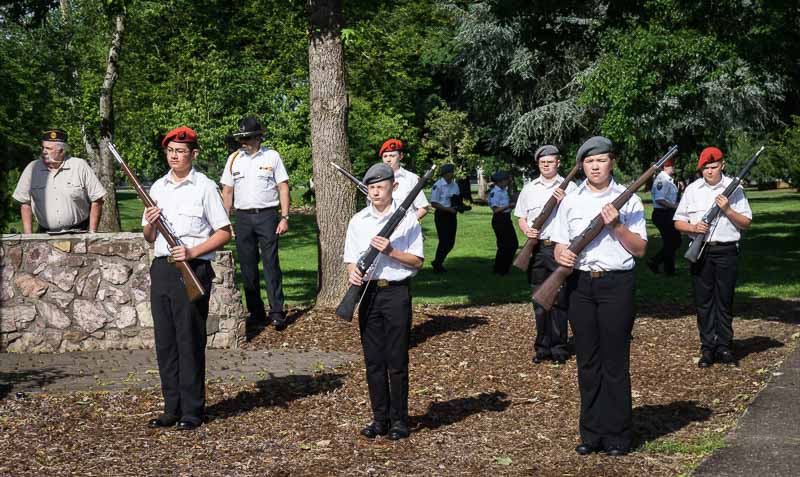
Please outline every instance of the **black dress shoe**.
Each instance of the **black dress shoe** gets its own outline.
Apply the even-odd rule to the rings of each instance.
[[[536,364],[539,364],[551,358],[550,354],[539,352],[537,352],[534,356],[532,361]]]
[[[647,260],[646,263],[647,267],[654,273],[656,274],[660,273],[659,269],[659,265],[655,262],[651,260]]]
[[[274,327],[276,331],[281,331],[285,330],[288,325],[287,320],[285,319],[277,319],[273,321]]]
[[[713,356],[709,355],[711,354],[704,353],[703,354],[698,362],[697,366],[702,369],[704,369],[708,368],[712,366],[714,362]]]
[[[588,455],[592,453],[600,451],[602,449],[599,445],[588,443],[580,443],[574,450],[580,455]]]
[[[553,361],[558,364],[565,364],[568,359],[568,356],[564,355],[553,355]]]
[[[405,422],[401,421],[394,422],[389,430],[387,438],[391,440],[398,440],[408,438],[410,434],[410,430]]]
[[[360,431],[361,435],[370,439],[376,438],[377,436],[386,435],[388,431],[386,423],[382,423],[377,421],[374,421],[365,427]]]
[[[719,362],[725,364],[736,364],[736,360],[732,352],[728,350],[725,350],[717,352],[716,359]]]
[[[150,420],[148,423],[148,428],[165,428],[174,426],[178,422],[179,418],[174,416],[170,416],[165,414],[163,414],[155,419]]]
[[[605,449],[606,455],[613,457],[621,457],[627,455],[630,451],[626,448],[618,446],[610,446]]]
[[[446,273],[446,269],[441,265],[437,264],[432,264],[432,268],[434,273]]]
[[[201,422],[185,420],[178,421],[176,429],[182,431],[189,431],[194,430],[201,426]]]

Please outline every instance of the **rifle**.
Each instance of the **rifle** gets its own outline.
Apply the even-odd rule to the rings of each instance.
[[[401,204],[398,207],[378,234],[379,237],[389,238],[400,223],[401,223],[416,197],[433,175],[436,165],[433,165],[418,182]],[[365,285],[357,286],[351,284],[346,294],[341,301],[336,310],[336,315],[346,321],[351,321],[357,304],[362,294]],[[373,266],[380,253],[378,250],[371,246],[361,256],[356,264],[359,271],[365,276],[367,271]]]
[[[726,188],[721,195],[729,198],[735,191],[754,165],[760,154],[764,151],[765,147],[763,145],[741,168],[731,182]],[[696,236],[691,243],[684,256],[688,260],[692,263],[696,263],[700,258],[704,250],[707,238],[712,234],[711,230],[702,236]],[[709,225],[715,222],[721,211],[716,202],[702,217],[701,221]]]
[[[364,195],[368,197],[368,190],[367,186],[349,172],[334,162],[330,161],[330,163],[334,168],[348,179],[355,184],[359,191],[361,191]]]
[[[539,241],[539,238],[528,238],[526,242],[513,262],[514,266],[523,271],[527,271],[534,250]],[[555,197],[551,196],[545,204],[541,212],[533,221],[531,228],[541,231],[542,228],[547,220],[557,208],[558,202]],[[572,181],[581,169],[581,164],[579,160],[558,187],[560,190],[564,191]]]
[[[563,283],[572,272],[573,268],[565,267],[560,265],[534,292],[532,296],[533,301],[547,311],[551,309],[557,295]],[[611,204],[619,211],[635,192],[653,175],[662,167],[664,163],[676,154],[678,147],[674,145],[656,162],[649,167],[642,175],[614,200]],[[577,255],[597,237],[605,225],[601,214],[597,214],[590,223],[570,244],[568,249]]]
[[[190,301],[194,301],[199,299],[205,295],[206,291],[187,261],[175,261],[174,265],[180,271],[187,295]],[[146,207],[153,207],[158,206],[143,188],[140,183],[117,151],[114,143],[109,143],[108,147],[112,155],[116,159],[136,190],[139,197]],[[182,241],[177,237],[169,221],[161,214],[159,218],[154,225],[157,229],[159,233],[163,235],[170,247],[180,246],[183,245]]]

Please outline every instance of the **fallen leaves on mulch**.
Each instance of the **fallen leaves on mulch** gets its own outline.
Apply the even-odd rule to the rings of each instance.
[[[11,395],[0,401],[0,474],[19,475],[616,475],[675,475],[695,464],[701,456],[689,453],[658,451],[657,441],[667,439],[681,443],[727,432],[798,341],[797,310],[778,317],[752,309],[735,322],[735,351],[740,360],[740,367],[715,366],[705,372],[695,366],[699,348],[695,320],[686,306],[640,308],[631,352],[636,450],[629,457],[613,459],[598,455],[582,457],[575,454],[579,402],[574,358],[565,365],[532,365],[531,360],[534,327],[527,304],[476,307],[462,306],[416,306],[412,334],[410,389],[411,438],[396,443],[380,438],[372,442],[360,437],[357,431],[371,419],[362,360],[331,369],[320,369],[312,376],[292,376],[267,380],[254,384],[209,384],[207,424],[194,433],[148,430],[144,424],[161,410],[159,390],[30,395],[20,400]],[[294,324],[280,334],[269,327],[246,346],[254,349],[281,348],[332,350],[360,353],[357,323],[342,323],[329,312],[299,309],[293,311]]]

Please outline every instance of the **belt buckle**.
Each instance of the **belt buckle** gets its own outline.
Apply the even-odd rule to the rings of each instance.
[[[171,256],[167,256],[166,259],[168,263],[175,263],[176,261],[173,256],[169,255]]]
[[[549,247],[554,243],[551,240],[547,239],[546,239],[542,241],[542,242],[545,247]]]
[[[377,286],[380,288],[386,287],[389,285],[389,281],[385,279],[381,279],[377,280]]]
[[[594,279],[603,277],[605,274],[605,272],[603,271],[590,271],[590,277]]]

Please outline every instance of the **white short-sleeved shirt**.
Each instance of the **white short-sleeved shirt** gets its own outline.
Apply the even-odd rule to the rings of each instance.
[[[229,156],[219,183],[234,188],[234,209],[251,209],[272,207],[280,204],[277,187],[279,183],[288,181],[288,175],[278,152],[262,146],[254,155],[250,155],[240,149]]]
[[[443,178],[439,178],[434,184],[432,190],[431,201],[439,204],[445,207],[452,207],[451,200],[451,195],[460,195],[460,190],[455,180],[449,183]]]
[[[672,177],[664,171],[661,171],[654,180],[651,190],[651,195],[654,209],[658,209],[667,208],[657,203],[658,200],[665,200],[672,203],[676,203],[678,196],[678,189]]]
[[[510,198],[506,188],[502,188],[496,185],[492,187],[492,188],[488,196],[488,203],[489,207],[507,207],[510,202]],[[510,209],[506,209],[501,213],[509,213],[512,211]]]
[[[714,206],[716,197],[721,194],[731,182],[732,178],[723,175],[722,180],[712,187],[702,178],[694,181],[687,187],[673,217],[674,221],[683,221],[692,224],[700,222],[705,213]],[[708,234],[706,241],[731,242],[739,241],[741,235],[740,230],[732,223],[724,213],[720,212],[715,223],[711,224],[712,233]],[[729,198],[730,207],[739,214],[752,219],[752,210],[741,186],[739,186]]]
[[[613,202],[626,188],[618,184],[612,179],[608,188],[602,192],[594,192],[589,189],[586,179],[573,193],[568,195],[562,200],[553,224],[551,240],[567,245],[581,233],[600,212],[604,205]],[[609,227],[604,227],[600,233],[578,256],[575,268],[584,271],[609,271],[634,269],[635,259],[611,233]],[[646,224],[644,216],[644,208],[641,200],[635,193],[619,211],[619,221],[632,232],[647,240]]]
[[[394,174],[397,186],[392,195],[393,199],[399,203],[402,203],[411,191],[417,184],[419,180],[419,176],[401,167]],[[424,209],[430,205],[423,191],[420,191],[413,203],[413,210]]]
[[[49,169],[42,159],[30,162],[23,171],[13,195],[14,199],[23,204],[30,204],[37,221],[42,227],[51,230],[59,230],[71,227],[84,221],[90,216],[91,203],[106,196],[106,191],[86,160],[75,157],[67,157],[58,169]]]
[[[362,254],[369,249],[371,240],[378,234],[397,208],[397,204],[394,200],[388,211],[384,215],[379,215],[372,205],[368,205],[351,218],[347,229],[343,262],[348,263],[357,263]],[[391,247],[408,253],[424,259],[423,243],[421,227],[413,214],[407,214],[390,237]],[[382,279],[393,281],[400,281],[417,274],[417,269],[405,265],[385,254],[379,254],[373,274],[364,277],[371,280]]]
[[[564,178],[558,175],[548,182],[541,175],[525,185],[518,198],[514,212],[515,217],[525,218],[529,228],[542,211],[546,203],[552,196],[555,189],[563,182]],[[545,222],[540,232],[541,240],[550,239],[552,232],[552,224],[556,214],[553,212]],[[577,187],[574,182],[570,182],[564,192],[568,194],[576,190]]]
[[[224,207],[217,185],[203,174],[193,169],[182,182],[175,182],[171,171],[154,183],[150,189],[150,195],[160,209],[163,215],[171,224],[175,234],[188,249],[205,242],[213,232],[231,224]],[[154,249],[155,257],[165,257],[170,255],[169,246],[165,238],[158,231]],[[208,260],[212,260],[216,257],[213,251],[197,258]],[[148,223],[143,214],[142,227]]]

